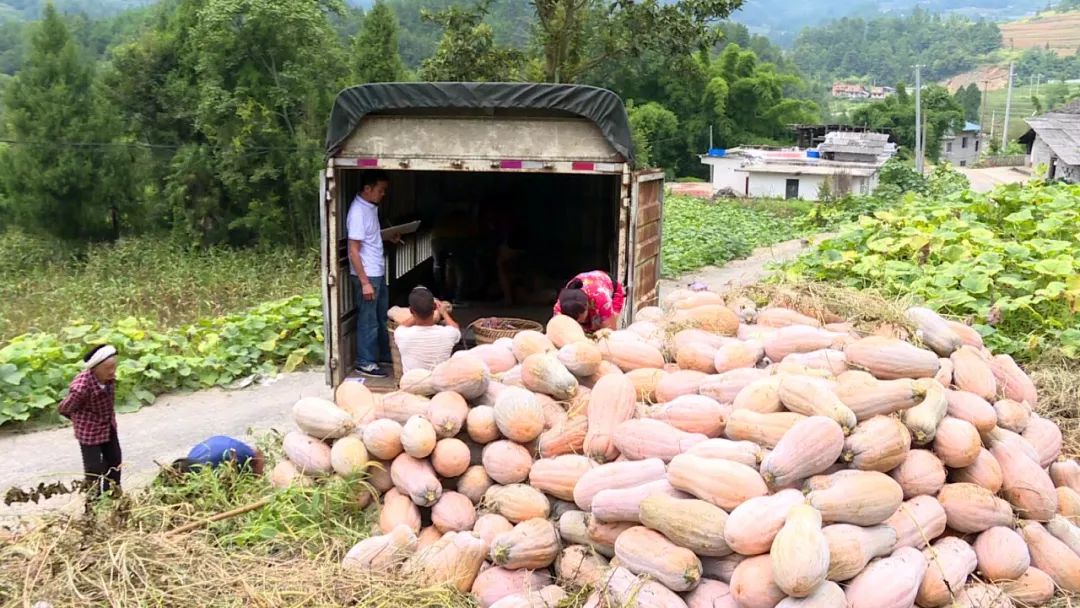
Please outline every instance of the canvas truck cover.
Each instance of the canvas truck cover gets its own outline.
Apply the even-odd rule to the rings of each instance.
[[[326,143],[327,157],[334,156],[367,114],[391,113],[446,109],[463,110],[506,110],[517,111],[538,110],[575,115],[593,122],[613,148],[632,165],[633,151],[630,126],[624,105],[619,97],[609,90],[581,85],[518,83],[374,83],[347,88],[337,95],[331,114]]]

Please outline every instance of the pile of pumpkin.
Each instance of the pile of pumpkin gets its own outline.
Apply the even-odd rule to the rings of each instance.
[[[628,328],[588,339],[574,320],[557,315],[545,329],[463,351],[431,372],[406,373],[401,390],[378,399],[357,383],[342,384],[333,403],[305,398],[293,410],[300,430],[284,438],[287,457],[272,474],[279,485],[334,472],[349,475],[365,468],[381,502],[378,534],[360,541],[342,561],[345,568],[402,574],[423,585],[448,584],[474,595],[483,608],[553,606],[578,589],[591,589],[586,606],[774,608],[864,608],[1034,606],[1048,602],[1057,589],[1080,593],[1080,463],[1062,457],[1062,435],[1055,423],[1036,414],[1037,388],[1010,356],[989,354],[975,330],[918,307],[906,312],[915,335],[890,324],[869,335],[780,307],[728,306],[717,293],[679,291],[665,299],[664,308],[643,308]]]

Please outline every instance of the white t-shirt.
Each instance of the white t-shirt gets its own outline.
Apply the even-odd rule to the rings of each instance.
[[[440,325],[426,326],[398,327],[394,333],[394,339],[400,353],[403,373],[415,369],[431,370],[437,365],[449,359],[455,345],[461,338],[461,332],[456,328]]]
[[[347,232],[347,238],[351,241],[361,241],[360,258],[366,275],[370,277],[381,277],[385,275],[385,267],[383,243],[378,215],[378,207],[363,199],[358,194],[351,204],[346,218]],[[350,273],[356,277],[357,273],[350,262]]]

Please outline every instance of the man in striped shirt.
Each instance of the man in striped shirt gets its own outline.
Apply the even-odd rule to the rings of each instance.
[[[403,373],[415,369],[431,370],[437,365],[449,359],[454,347],[461,339],[461,333],[458,325],[450,315],[447,303],[436,300],[431,292],[423,287],[417,287],[409,294],[409,308],[413,319],[394,330],[394,339],[398,347],[401,357]],[[437,307],[445,325],[435,324],[435,311]]]

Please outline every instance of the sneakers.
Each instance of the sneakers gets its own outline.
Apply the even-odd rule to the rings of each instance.
[[[371,378],[384,378],[389,377],[387,373],[381,369],[378,365],[369,363],[355,366],[354,369],[362,375]]]

